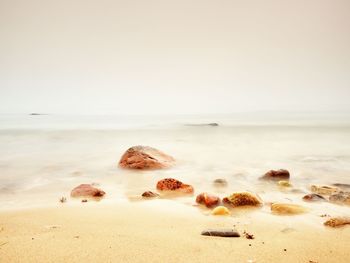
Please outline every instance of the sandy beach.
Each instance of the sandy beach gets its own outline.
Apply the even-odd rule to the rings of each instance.
[[[144,202],[128,204],[124,203],[117,203],[113,205],[104,205],[92,202],[70,205],[64,204],[56,207],[18,211],[0,212],[0,257],[2,263],[29,262],[163,262],[297,262],[339,263],[348,262],[350,242],[350,227],[336,228],[327,228],[322,225],[323,218],[317,219],[321,224],[313,226],[303,222],[302,216],[289,216],[257,215],[254,211],[250,211],[228,217],[206,216],[198,212],[196,207],[189,207],[180,213],[177,205],[170,209],[166,209],[156,205],[150,200]],[[201,230],[209,228],[234,228],[240,232],[241,238],[227,238],[200,236]],[[255,239],[246,239],[243,235],[244,230],[254,235]]]

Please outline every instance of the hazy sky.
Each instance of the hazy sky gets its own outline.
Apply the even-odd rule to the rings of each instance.
[[[240,111],[281,110],[350,110],[350,0],[344,0],[171,0],[150,1],[146,0],[0,0],[0,113],[43,112],[60,113],[227,113]]]

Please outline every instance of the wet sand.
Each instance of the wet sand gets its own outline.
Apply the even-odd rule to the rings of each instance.
[[[325,262],[349,262],[350,226],[334,229],[321,225],[325,218],[317,217],[313,223],[303,220],[304,215],[296,216],[275,216],[268,213],[249,211],[238,213],[234,211],[231,217],[207,216],[205,210],[198,211],[197,207],[183,205],[168,201],[160,206],[157,200],[148,200],[144,202],[105,204],[92,202],[72,204],[63,204],[56,207],[14,211],[0,212],[0,263],[33,262],[140,262],[285,262],[316,262],[320,263]],[[234,228],[240,232],[241,238],[226,238],[201,236],[201,231],[208,228]],[[254,235],[255,239],[246,239],[243,235],[244,230]]]

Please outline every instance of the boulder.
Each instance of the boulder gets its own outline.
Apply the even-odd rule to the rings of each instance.
[[[329,201],[333,203],[346,205],[350,205],[350,192],[338,192],[340,193],[336,193],[331,195],[330,194]]]
[[[123,168],[138,169],[158,169],[171,167],[175,162],[174,158],[154,148],[146,146],[135,146],[130,148],[124,153],[119,162],[119,166]]]
[[[312,193],[314,194],[308,194],[303,197],[303,200],[308,202],[312,202],[327,201],[322,195],[316,194]]]
[[[156,186],[158,190],[163,191],[173,191],[185,193],[193,193],[194,191],[193,187],[191,185],[185,184],[178,180],[171,178],[167,178],[159,181],[158,180],[157,186]]]
[[[200,193],[196,198],[196,202],[200,204],[202,204],[209,208],[210,207],[216,206],[220,201],[220,198],[216,196],[206,193]]]
[[[278,169],[280,170],[271,170],[264,174],[260,179],[267,180],[273,180],[277,181],[284,180],[289,180],[290,176],[290,174],[288,170],[282,169]]]
[[[271,206],[271,210],[274,214],[285,215],[292,215],[301,214],[307,212],[307,210],[305,207],[298,205],[294,204],[278,203],[273,203]]]
[[[143,193],[142,196],[142,197],[147,198],[152,198],[159,197],[159,194],[155,193],[151,191],[147,191]]]
[[[105,194],[105,192],[98,188],[93,187],[91,184],[81,184],[73,189],[71,192],[71,197],[103,197]]]
[[[218,206],[212,210],[212,215],[230,215],[230,212],[226,207],[222,206]]]
[[[325,185],[312,185],[311,187],[311,191],[314,193],[324,195],[331,195],[331,194],[339,192],[341,190],[338,187]]]
[[[333,227],[340,227],[345,225],[350,224],[350,217],[335,217],[331,218],[324,222],[325,227],[326,226]]]
[[[243,206],[261,206],[262,204],[262,200],[257,196],[251,193],[247,192],[236,192],[227,197],[226,196],[223,200],[223,202],[230,205],[234,207]]]

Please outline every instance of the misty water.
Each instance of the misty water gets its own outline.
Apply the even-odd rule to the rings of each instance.
[[[97,183],[107,194],[101,203],[111,203],[119,201],[132,202],[140,200],[140,195],[147,190],[155,191],[155,187],[158,180],[169,177],[175,178],[194,186],[196,194],[205,191],[213,193],[222,197],[235,191],[251,191],[256,193],[266,202],[291,202],[301,204],[312,209],[314,216],[323,213],[331,213],[341,214],[348,211],[348,207],[326,203],[310,204],[302,201],[302,196],[310,192],[310,185],[317,184],[350,183],[350,120],[347,115],[264,114],[238,114],[234,115],[186,116],[78,116],[44,115],[0,115],[0,209],[28,208],[58,205],[58,199],[63,196],[69,198],[70,190],[81,183]],[[118,162],[122,154],[130,147],[136,145],[146,145],[154,147],[174,157],[177,162],[173,168],[162,170],[143,171],[123,170],[118,167]],[[289,169],[293,188],[281,188],[275,183],[263,182],[257,179],[269,169]],[[228,180],[228,188],[218,188],[213,185],[213,180],[220,178]],[[190,206],[195,204],[194,197],[182,197],[175,201]],[[217,122],[218,126],[200,125]]]

